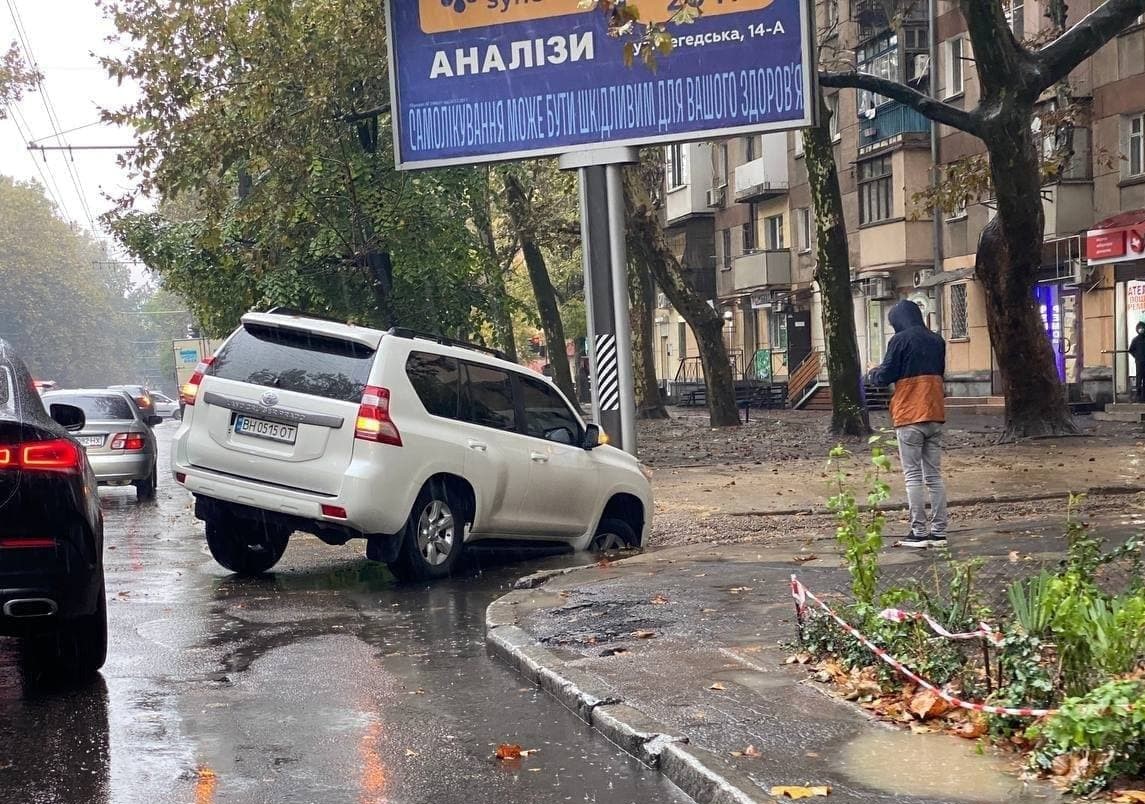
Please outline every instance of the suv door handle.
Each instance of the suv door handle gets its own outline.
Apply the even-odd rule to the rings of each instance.
[[[471,439],[469,439],[467,443],[468,447],[473,450],[481,452],[487,451],[488,446],[486,443],[478,441]]]
[[[544,453],[535,451],[531,451],[530,456],[532,462],[539,463],[547,463],[549,459],[548,455]]]

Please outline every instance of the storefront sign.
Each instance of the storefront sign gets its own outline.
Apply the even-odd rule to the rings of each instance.
[[[1145,258],[1145,223],[1133,226],[1089,231],[1086,237],[1086,256],[1089,265],[1111,264]]]
[[[1138,323],[1145,322],[1145,281],[1131,280],[1126,283],[1126,297],[1127,335],[1130,343],[1135,336]],[[1128,361],[1130,376],[1136,376],[1136,370],[1135,361],[1131,359]]]
[[[815,85],[808,0],[740,0],[706,3],[695,22],[672,26],[673,51],[658,57],[654,72],[624,40],[608,36],[606,15],[575,0],[388,0],[389,46],[396,161],[399,168],[422,168],[558,154],[604,147],[630,146],[704,139],[810,125],[813,115]],[[640,19],[664,21],[681,9],[680,0],[639,0]]]

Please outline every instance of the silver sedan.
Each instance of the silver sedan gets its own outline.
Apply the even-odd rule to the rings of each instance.
[[[43,398],[45,405],[66,404],[81,408],[87,418],[84,428],[72,436],[84,446],[98,483],[112,485],[134,485],[139,500],[149,500],[155,497],[157,485],[157,448],[152,426],[162,421],[159,417],[142,413],[127,391],[100,389],[79,389],[45,393]]]

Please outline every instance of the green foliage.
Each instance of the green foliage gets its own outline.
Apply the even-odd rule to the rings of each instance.
[[[24,59],[17,45],[13,42],[6,51],[0,52],[0,121],[7,117],[7,107],[11,104],[19,101],[25,92],[31,90],[42,77],[38,71],[28,65]]]
[[[1051,770],[1057,757],[1080,754],[1087,762],[1083,771],[1074,774],[1069,791],[1082,796],[1102,789],[1118,775],[1138,776],[1145,771],[1145,683],[1140,679],[1123,679],[1108,681],[1083,695],[1065,700],[1057,713],[1029,730],[1030,735],[1041,740],[1039,748],[1031,757],[1030,766],[1045,771]]]
[[[1041,637],[1050,626],[1053,614],[1050,605],[1052,601],[1050,590],[1054,576],[1047,571],[1043,571],[1031,579],[1015,581],[1008,589],[1007,593],[1013,612],[1024,634],[1034,637]]]
[[[128,304],[124,297],[127,283],[124,271],[118,271],[99,243],[62,220],[39,186],[0,177],[0,287],[5,289],[0,301],[0,336],[8,340],[19,350],[35,375],[72,386],[134,381],[135,377],[130,319],[120,314]]]
[[[854,490],[850,487],[843,461],[853,456],[840,444],[830,451],[828,467],[834,470],[834,480],[838,491],[828,501],[828,507],[835,515],[837,523],[836,538],[843,550],[844,559],[852,578],[852,590],[858,603],[870,608],[874,604],[878,579],[878,555],[882,548],[885,516],[879,509],[879,505],[889,499],[889,485],[883,477],[891,468],[890,460],[883,448],[882,436],[875,436],[870,439],[870,467],[867,473],[868,492],[866,496],[867,506],[865,513],[859,509]]]

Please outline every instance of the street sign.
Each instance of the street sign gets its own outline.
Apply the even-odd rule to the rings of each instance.
[[[672,26],[674,52],[658,58],[655,71],[644,65],[639,52],[627,67],[623,41],[608,36],[605,14],[581,7],[581,0],[388,0],[390,72],[397,167],[422,168],[569,153],[582,150],[696,140],[810,125],[816,106],[809,0],[708,0],[694,23]],[[642,19],[667,19],[681,0],[638,0]]]

